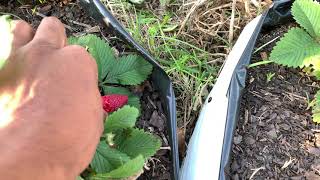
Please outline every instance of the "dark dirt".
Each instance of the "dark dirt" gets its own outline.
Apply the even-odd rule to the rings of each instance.
[[[167,126],[166,124],[167,120],[164,114],[163,108],[159,94],[159,93],[154,90],[152,84],[147,81],[144,84],[144,88],[143,93],[141,98],[141,102],[143,111],[143,113],[140,117],[137,123],[137,127],[142,128],[146,131],[148,131],[158,136],[162,141],[162,147],[156,154],[156,155],[149,159],[148,163],[146,164],[147,168],[145,168],[145,173],[141,175],[138,179],[141,180],[167,180],[171,179],[170,175],[171,171],[170,167],[171,165],[170,150],[170,146],[168,140],[169,139],[167,130]]]
[[[320,179],[320,130],[319,126],[312,122],[311,111],[308,107],[308,103],[313,97],[320,84],[316,80],[300,70],[287,68],[272,64],[249,68],[246,85],[241,103],[241,107],[240,118],[234,136],[231,160],[230,175],[231,179]],[[257,48],[278,36],[282,36],[287,31],[288,25],[285,25],[274,30],[262,33],[258,39]],[[262,50],[262,53],[253,55],[253,62],[260,61],[266,52],[268,56],[276,43],[272,43]],[[269,73],[276,73],[269,83],[266,76]]]
[[[125,53],[129,50],[128,46],[122,43],[123,42],[114,36],[101,25],[88,16],[86,14],[84,10],[76,2],[72,1],[66,5],[62,5],[57,1],[50,1],[50,3],[42,4],[35,7],[32,5],[21,5],[14,1],[9,1],[9,3],[0,2],[0,12],[5,13],[10,13],[30,23],[35,29],[40,24],[41,20],[44,16],[54,16],[60,19],[65,24],[67,35],[80,36],[89,33],[97,35],[109,42],[119,54]],[[158,151],[156,155],[149,159],[145,166],[143,174],[137,179],[142,180],[165,180],[170,179],[171,168],[170,147],[168,141],[168,135],[166,121],[159,95],[153,88],[152,83],[146,81],[143,85],[133,88],[134,92],[141,97],[142,111],[143,112],[137,123],[137,127],[142,128],[158,136],[162,141],[162,148]],[[36,13],[32,11],[35,9]]]

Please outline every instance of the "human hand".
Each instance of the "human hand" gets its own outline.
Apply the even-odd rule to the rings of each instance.
[[[18,21],[13,31],[14,37],[11,55],[5,65],[0,72],[0,150],[1,157],[0,164],[1,179],[30,179],[34,180],[59,179],[75,179],[80,172],[87,167],[93,156],[101,134],[103,130],[103,112],[100,95],[97,84],[97,69],[95,61],[82,47],[74,45],[70,46],[66,45],[66,36],[64,27],[58,19],[50,17],[43,19],[35,34],[30,25],[23,21]]]

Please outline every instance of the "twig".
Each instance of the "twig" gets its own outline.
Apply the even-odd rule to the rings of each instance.
[[[281,171],[282,170],[288,167],[295,159],[291,159],[291,156],[290,159],[284,163],[285,164],[281,167]]]
[[[171,147],[169,146],[165,147],[160,147],[161,150],[171,150]]]
[[[228,41],[229,39],[229,41],[230,46],[233,40],[234,32],[234,22],[235,12],[236,0],[233,0],[232,5],[232,11],[230,21],[229,33],[229,37]]]
[[[312,167],[311,168],[318,173],[319,176],[320,174],[320,170],[316,168]]]
[[[261,167],[259,168],[253,169],[251,170],[255,170],[254,171],[250,177],[249,179],[251,179],[249,180],[253,179],[254,176],[257,172],[258,174],[258,171],[266,169],[264,168],[266,167]]]
[[[286,95],[292,96],[298,99],[306,101],[308,99],[305,97],[303,97],[299,95],[292,93],[284,91],[283,95],[284,94],[288,94]]]
[[[245,11],[248,16],[251,17],[250,10],[250,4],[249,0],[242,0],[244,1]]]
[[[255,0],[251,0],[251,3],[257,8],[261,7],[260,6],[260,3]]]
[[[207,0],[197,0],[197,1],[191,8],[186,17],[182,23],[178,32],[179,35],[185,26],[190,17],[197,8],[205,3]]]
[[[71,30],[69,31],[73,31],[72,27],[70,27],[70,26],[63,23],[62,23],[66,29]],[[42,17],[43,18],[47,17],[47,16],[41,13],[37,12],[35,12],[36,15]]]
[[[85,27],[89,29],[93,27],[91,26],[90,25],[78,22],[77,21],[69,20],[71,23],[81,26]]]
[[[210,11],[214,11],[220,9],[226,8],[232,6],[232,3],[227,3],[229,4],[220,5],[222,6],[215,7],[211,9],[210,10]],[[208,11],[203,14],[204,15],[205,15],[209,12]]]
[[[312,129],[310,130],[316,133],[320,133],[320,129]]]

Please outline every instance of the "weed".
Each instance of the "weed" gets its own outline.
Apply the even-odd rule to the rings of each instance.
[[[267,83],[269,83],[275,75],[275,73],[273,73],[269,72],[268,74],[267,72],[266,79]]]
[[[262,65],[273,63],[273,61],[269,60],[261,60],[263,61],[259,61],[251,64],[246,67],[251,68],[252,68]]]

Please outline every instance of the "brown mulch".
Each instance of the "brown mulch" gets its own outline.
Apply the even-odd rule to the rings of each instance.
[[[247,81],[241,104],[240,118],[234,136],[230,172],[231,179],[320,179],[320,135],[319,126],[312,122],[312,116],[311,111],[308,107],[308,101],[310,102],[320,84],[316,80],[300,70],[282,67],[274,64],[268,64],[248,69]],[[288,24],[270,31],[262,33],[258,39],[257,48],[278,36],[282,36],[288,29]],[[257,54],[253,55],[253,62],[260,61],[266,52],[269,55],[275,42],[263,49],[261,55]],[[267,83],[266,73],[275,73],[274,77]]]
[[[141,99],[142,114],[139,119],[137,123],[137,127],[141,128],[158,136],[162,141],[162,147],[156,154],[156,155],[149,159],[144,170],[146,172],[137,179],[142,180],[152,180],[150,179],[159,180],[168,180],[172,178],[170,176],[172,171],[171,166],[170,149],[168,133],[167,124],[166,125],[167,120],[164,114],[164,111],[159,94],[158,92],[154,90],[152,83],[148,81],[146,81],[143,86],[144,86]]]

